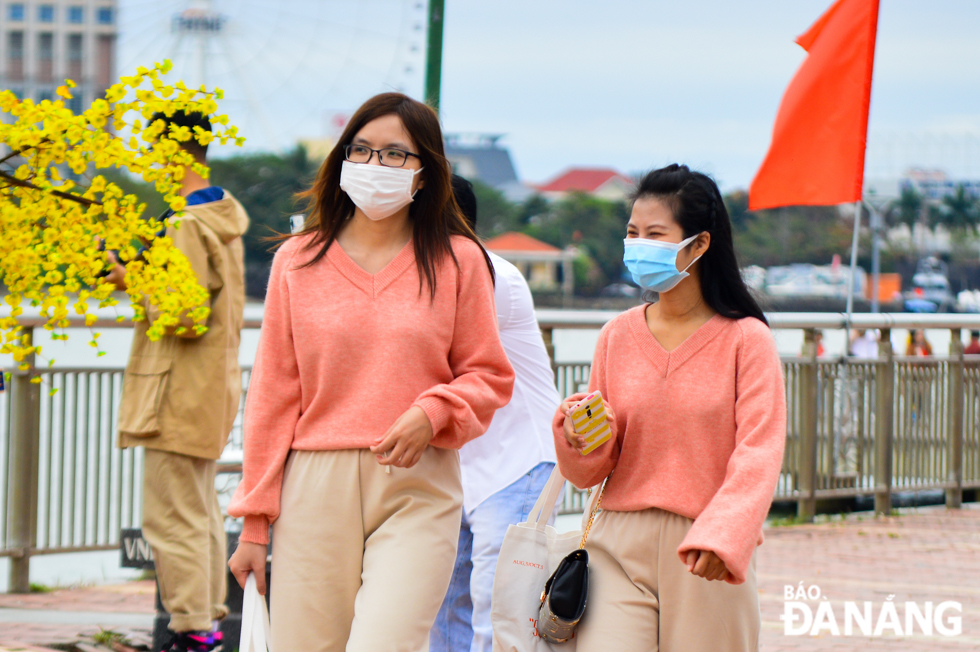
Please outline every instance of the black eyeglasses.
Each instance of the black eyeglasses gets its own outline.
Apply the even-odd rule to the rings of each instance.
[[[409,156],[413,156],[420,159],[420,157],[416,154],[396,148],[384,148],[379,150],[373,149],[363,145],[351,144],[345,147],[345,157],[347,161],[363,164],[369,162],[374,153],[378,154],[379,161],[381,165],[389,167],[398,168],[403,167],[407,161]]]

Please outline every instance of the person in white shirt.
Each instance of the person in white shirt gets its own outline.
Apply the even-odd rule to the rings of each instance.
[[[857,329],[851,345],[851,355],[857,358],[864,359],[870,359],[877,358],[879,346],[877,331],[870,329]]]
[[[501,342],[516,375],[511,402],[496,412],[486,434],[462,446],[460,454],[463,495],[463,512],[456,563],[448,592],[430,634],[430,652],[491,652],[492,632],[490,615],[493,580],[498,554],[508,526],[524,521],[548,479],[556,462],[551,426],[551,420],[560,402],[550,361],[535,317],[532,297],[526,281],[516,266],[488,251],[495,271],[495,301]],[[457,202],[475,229],[476,201],[470,182],[453,175],[453,189]]]

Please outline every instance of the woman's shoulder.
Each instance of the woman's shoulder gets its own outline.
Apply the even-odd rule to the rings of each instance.
[[[744,317],[737,319],[728,319],[740,333],[742,338],[747,341],[761,341],[759,340],[771,341],[774,339],[770,327],[756,317]]]
[[[774,334],[768,325],[754,317],[745,317],[729,320],[738,333],[738,345],[741,350],[764,356],[772,356],[778,358],[778,354]]]
[[[274,257],[273,265],[287,265],[295,260],[301,265],[305,262],[307,257],[305,254],[308,252],[310,257],[314,256],[317,248],[309,246],[314,242],[315,234],[308,234],[306,235],[298,235],[292,236],[282,242],[276,251]]]
[[[450,244],[452,248],[453,252],[460,264],[466,263],[471,264],[475,261],[479,261],[486,266],[486,259],[484,253],[484,248],[479,244],[466,236],[460,235],[453,235],[450,239]]]
[[[632,332],[646,328],[646,322],[645,309],[648,304],[644,303],[639,306],[634,307],[622,312],[611,319],[601,328],[598,341],[605,342],[611,338],[617,339],[623,336],[629,336]]]
[[[453,256],[455,257],[457,274],[469,275],[473,273],[486,274],[488,283],[490,282],[489,269],[486,253],[482,245],[465,236],[453,235],[450,240]],[[448,261],[452,269],[452,260],[447,256]]]
[[[641,323],[646,326],[646,307],[650,304],[644,303],[641,305],[625,310],[606,323],[602,330],[611,332],[628,330],[631,326]]]

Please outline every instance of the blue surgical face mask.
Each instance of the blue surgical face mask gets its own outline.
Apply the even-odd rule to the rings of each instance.
[[[699,233],[679,243],[673,243],[641,238],[625,238],[624,264],[634,280],[643,290],[661,293],[673,289],[680,281],[689,276],[686,270],[701,257],[697,257],[683,270],[677,270],[677,254],[697,238]]]

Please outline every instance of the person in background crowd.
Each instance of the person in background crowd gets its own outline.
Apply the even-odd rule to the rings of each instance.
[[[274,533],[271,609],[273,649],[283,652],[415,652],[424,648],[452,576],[461,519],[462,495],[458,448],[485,432],[495,411],[509,401],[515,377],[497,334],[492,264],[452,197],[450,174],[437,114],[429,107],[400,93],[384,93],[369,100],[354,114],[306,195],[310,203],[304,230],[286,237],[273,260],[262,331],[245,409],[243,477],[228,512],[245,520],[240,545],[228,564],[241,585],[252,571],[263,594],[270,523]]]
[[[162,604],[169,614],[173,639],[165,649],[171,652],[208,652],[222,643],[215,621],[226,616],[226,535],[215,489],[216,461],[223,451],[238,411],[242,385],[238,356],[245,300],[243,235],[250,224],[244,209],[230,194],[187,167],[180,192],[188,203],[178,227],[170,226],[165,233],[190,262],[199,283],[210,292],[208,330],[198,335],[188,318],[179,334],[175,327],[156,343],[146,336],[149,321],[137,322],[123,384],[118,425],[119,447],[144,446],[143,535],[152,548]],[[169,117],[162,114],[151,116],[150,123],[162,120],[170,126],[212,130],[209,120],[203,114],[178,112]],[[106,280],[124,291],[126,270],[110,251],[109,258],[115,263]],[[192,140],[181,144],[201,164],[206,162],[207,146]],[[154,318],[152,305],[148,317]]]
[[[430,652],[490,652],[493,644],[490,614],[493,580],[500,548],[509,525],[524,521],[553,470],[556,460],[550,425],[552,417],[560,402],[551,365],[534,312],[532,295],[525,279],[516,266],[488,251],[495,273],[495,304],[501,342],[515,372],[514,391],[510,402],[496,412],[486,434],[459,449],[463,490],[463,514],[455,567],[449,589],[430,634]],[[454,196],[474,230],[477,219],[477,203],[471,182],[454,174],[452,179]]]
[[[822,357],[825,353],[823,342],[823,332],[820,330],[815,330],[814,335],[814,341],[816,345],[816,349],[817,357]]]
[[[857,358],[864,359],[878,358],[879,346],[877,332],[873,329],[856,329],[851,342],[851,355]]]
[[[572,405],[586,394],[575,394],[564,401],[552,424],[561,473],[580,489],[608,480],[586,547],[590,563],[588,606],[576,634],[578,652],[688,652],[692,651],[741,652],[758,649],[761,622],[754,557],[782,464],[786,425],[784,381],[775,342],[764,315],[740,276],[727,209],[713,180],[684,166],[674,165],[648,173],[638,184],[627,229],[624,262],[646,297],[658,292],[659,300],[624,312],[601,330],[594,357],[588,390],[600,390],[605,398],[614,438],[583,457],[585,441],[566,417]]]
[[[925,331],[921,329],[915,329],[910,331],[908,342],[906,349],[906,356],[927,357],[932,355],[932,348],[925,335]]]
[[[964,350],[964,355],[980,355],[980,331],[971,331],[971,337],[970,341]]]

